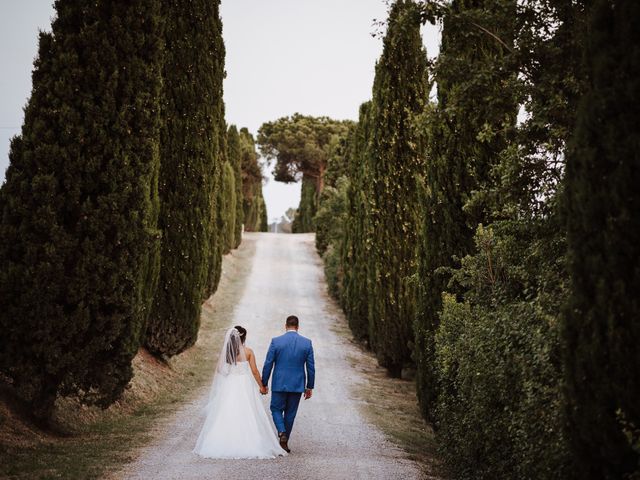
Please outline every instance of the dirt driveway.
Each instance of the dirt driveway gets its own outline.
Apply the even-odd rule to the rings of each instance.
[[[366,420],[360,411],[355,392],[366,383],[359,370],[353,368],[349,361],[356,353],[356,347],[335,331],[335,316],[330,315],[322,266],[314,248],[312,235],[248,234],[256,243],[256,251],[244,293],[227,325],[241,324],[248,329],[247,343],[256,353],[260,368],[271,337],[281,334],[287,314],[296,314],[300,319],[300,333],[313,340],[316,360],[316,388],[312,399],[301,403],[290,443],[292,454],[287,457],[273,460],[217,460],[203,459],[191,453],[204,419],[202,409],[207,395],[206,391],[194,401],[180,407],[174,414],[157,425],[152,442],[140,451],[135,460],[112,478],[131,479],[258,479],[262,480],[313,479],[405,479],[423,478],[419,467],[407,458],[403,451],[391,445],[380,431]],[[269,398],[265,397],[264,402],[267,409]]]

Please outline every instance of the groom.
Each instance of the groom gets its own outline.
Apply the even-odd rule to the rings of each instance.
[[[288,443],[302,393],[306,399],[311,398],[315,379],[314,356],[312,341],[298,334],[299,322],[298,317],[291,315],[286,320],[286,333],[272,339],[267,354],[262,373],[262,383],[266,387],[273,368],[272,394],[270,407],[275,425],[278,431],[281,446],[285,451],[290,452]],[[305,384],[305,366],[306,368],[306,387]]]

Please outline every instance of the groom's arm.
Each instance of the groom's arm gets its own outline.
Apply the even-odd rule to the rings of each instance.
[[[267,388],[270,375],[272,370],[275,357],[275,346],[273,340],[272,340],[269,347],[263,367],[262,376],[262,384]]]
[[[311,390],[314,388],[315,380],[315,366],[313,346],[311,342],[307,356],[306,360],[307,382],[306,389]]]

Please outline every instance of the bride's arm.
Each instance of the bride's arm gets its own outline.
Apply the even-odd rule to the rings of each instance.
[[[250,348],[246,348],[247,356],[252,373],[261,391],[264,392],[265,388],[262,382],[261,377],[256,365],[255,356],[253,352]]]

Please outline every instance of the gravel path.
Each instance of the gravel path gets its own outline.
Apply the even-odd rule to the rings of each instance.
[[[158,425],[152,442],[140,451],[136,460],[113,477],[124,479],[279,479],[403,479],[424,478],[418,466],[406,458],[404,452],[390,444],[379,430],[365,420],[352,393],[364,382],[362,374],[350,366],[347,356],[357,348],[336,333],[332,325],[339,321],[327,313],[330,307],[320,260],[315,252],[312,235],[247,234],[257,240],[255,256],[242,299],[236,307],[229,325],[240,324],[248,329],[247,343],[256,353],[260,367],[271,337],[278,335],[283,331],[287,314],[295,314],[301,319],[300,332],[314,341],[317,377],[313,399],[301,402],[290,443],[292,454],[285,458],[270,460],[219,460],[203,459],[191,453],[204,419],[201,409],[206,399],[208,388],[194,401],[181,407],[175,414]],[[263,398],[268,412],[268,397]]]

